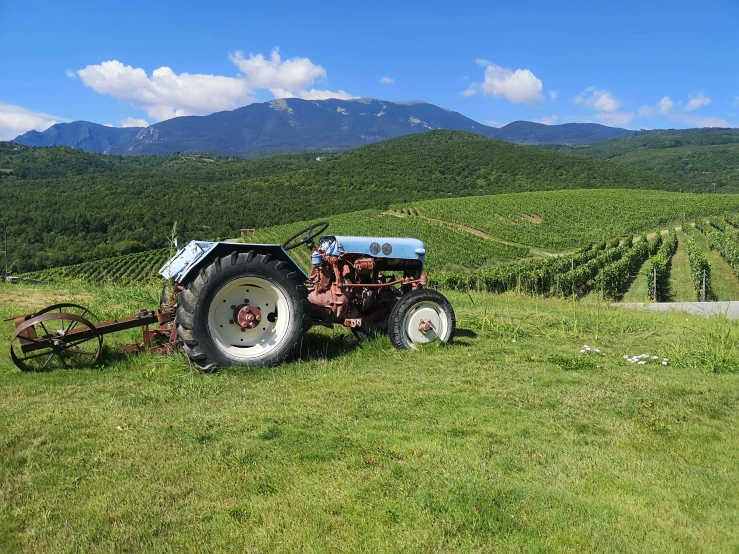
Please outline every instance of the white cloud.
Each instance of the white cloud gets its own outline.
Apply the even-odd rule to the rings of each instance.
[[[496,98],[505,98],[513,103],[522,103],[532,105],[540,104],[545,99],[542,93],[543,87],[542,81],[535,76],[529,69],[518,69],[514,71],[510,69],[501,67],[484,60],[477,60],[478,65],[486,65],[484,82],[479,85],[480,91],[484,94],[489,94]]]
[[[478,65],[484,67],[495,65],[493,62],[480,58],[479,58],[474,62]]]
[[[712,100],[701,92],[695,96],[691,97],[691,98],[686,107],[687,111],[692,111],[699,108],[703,106],[709,105]]]
[[[124,128],[135,127],[147,127],[150,125],[146,120],[142,119],[138,119],[130,117],[128,117],[120,121],[120,126]]]
[[[622,102],[616,99],[611,92],[604,90],[599,90],[594,87],[589,87],[575,98],[573,102],[577,105],[584,103],[586,106],[602,112],[612,112],[617,110],[622,104]]]
[[[485,124],[492,127],[502,127],[506,125],[508,123],[504,123],[493,120],[485,120]]]
[[[242,79],[212,75],[182,73],[178,75],[168,67],[161,67],[153,71],[150,78],[143,69],[126,66],[118,60],[110,60],[97,65],[91,65],[76,72],[85,85],[102,94],[106,94],[145,109],[151,118],[161,120],[182,115],[202,115],[221,110],[231,109],[252,101],[247,83]]]
[[[669,97],[665,96],[659,101],[657,103],[659,110],[662,115],[668,115],[674,107],[674,103]]]
[[[680,120],[686,124],[698,127],[720,127],[724,128],[731,127],[737,127],[731,125],[725,120],[714,117],[705,117],[685,114],[680,116],[679,115]]]
[[[593,116],[596,120],[605,125],[619,127],[627,125],[635,118],[635,114],[631,112],[609,111],[598,112]]]
[[[393,80],[395,79],[385,76],[378,81],[382,84],[392,84],[396,81]]]
[[[552,116],[548,116],[538,119],[534,119],[534,122],[540,123],[546,125],[554,125],[559,120],[559,116],[555,115],[550,115]]]
[[[24,133],[30,130],[42,131],[59,122],[70,120],[57,116],[38,112],[34,112],[20,106],[0,103],[0,140],[11,140]]]
[[[243,79],[252,89],[267,89],[277,98],[289,98],[296,97],[311,100],[329,99],[330,98],[347,99],[360,98],[343,90],[336,91],[312,89],[307,89],[319,78],[324,79],[328,76],[325,70],[322,66],[314,64],[307,58],[293,58],[282,61],[278,48],[272,51],[269,60],[261,54],[252,54],[246,59],[241,50],[229,55],[229,59],[234,63],[243,74]]]
[[[557,91],[552,90],[548,92],[548,93],[552,102],[555,102],[557,98]]]
[[[310,88],[316,80],[327,78],[325,69],[306,58],[281,59],[279,52],[276,48],[267,59],[261,54],[251,55],[246,59],[240,50],[228,56],[242,74],[235,77],[206,74],[176,73],[168,67],[160,67],[148,75],[144,69],[125,65],[117,60],[106,61],[96,65],[90,65],[75,72],[85,85],[102,94],[109,95],[136,107],[145,109],[150,118],[159,121],[185,115],[205,115],[217,111],[233,109],[255,101],[254,90],[267,89],[277,98],[286,97],[297,97],[307,99],[322,99],[333,98],[348,99],[359,98],[343,90],[335,91]]]
[[[652,118],[655,114],[655,108],[651,106],[643,106],[638,110],[637,117],[641,117]]]
[[[73,70],[69,69],[68,68],[65,72],[66,76],[71,79],[76,79],[77,75],[76,74]]]
[[[476,83],[472,83],[468,88],[464,90],[461,94],[466,97],[472,96],[478,92],[478,86]]]

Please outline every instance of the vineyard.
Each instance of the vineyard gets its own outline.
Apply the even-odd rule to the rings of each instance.
[[[648,292],[649,298],[655,301],[664,300],[668,298],[670,294],[669,280],[672,258],[677,250],[678,242],[676,228],[672,228],[655,255],[651,257],[645,271],[647,278]]]
[[[459,229],[457,226],[424,218],[393,215],[369,210],[324,218],[331,223],[327,233],[339,235],[355,235],[418,238],[426,243],[428,255],[426,259],[427,267],[432,271],[444,268],[474,269],[524,257],[530,252],[528,248],[487,239]],[[255,235],[245,238],[246,242],[281,244],[287,238],[309,225],[306,221],[292,224],[258,230]],[[299,248],[290,252],[307,269],[309,262],[309,254],[307,249]]]
[[[657,230],[674,222],[739,211],[739,195],[702,195],[649,191],[605,190],[578,190],[568,191],[537,192],[427,201],[409,204],[424,216],[448,221],[475,228],[496,237],[534,247],[561,249],[583,246],[609,237],[641,233],[647,230]]]
[[[114,257],[101,260],[61,267],[23,274],[22,277],[52,282],[75,280],[98,284],[108,283],[125,284],[146,283],[160,278],[157,271],[172,253],[169,249],[164,248]]]
[[[696,222],[696,228],[706,236],[711,247],[719,252],[729,265],[734,273],[739,277],[739,230],[731,224],[732,220],[736,224],[738,217],[724,219],[716,218],[704,223],[700,222]]]
[[[587,190],[489,196],[414,203],[410,206],[397,206],[386,212],[368,210],[321,218],[331,222],[327,233],[341,235],[418,237],[427,244],[427,271],[438,286],[451,289],[498,292],[515,291],[527,294],[547,296],[582,296],[593,293],[604,299],[619,300],[641,272],[648,275],[648,296],[655,299],[655,272],[658,301],[670,297],[670,263],[678,245],[673,223],[695,217],[697,229],[705,235],[711,247],[719,252],[736,273],[739,266],[739,230],[734,212],[739,211],[739,200],[729,196],[693,195],[649,191]],[[51,281],[76,279],[95,283],[108,282],[131,283],[159,280],[157,271],[169,255],[167,248],[25,274],[29,278]],[[696,244],[693,229],[686,225],[686,247],[696,298],[701,297],[705,269],[706,297],[712,299],[711,266],[704,251],[709,247]],[[279,244],[316,220],[259,229],[244,242]],[[310,266],[308,249],[301,247],[290,253],[307,272]],[[665,237],[658,232],[648,241],[647,233],[666,228],[673,228]]]

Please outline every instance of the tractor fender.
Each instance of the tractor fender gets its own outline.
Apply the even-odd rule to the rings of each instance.
[[[215,258],[237,253],[244,253],[253,252],[257,255],[269,254],[271,258],[283,261],[289,265],[295,271],[299,271],[307,280],[308,276],[281,245],[273,244],[252,244],[236,242],[216,242],[192,241],[179,251],[160,268],[159,273],[166,279],[171,279],[180,284],[185,284],[198,273],[198,268],[209,265]]]

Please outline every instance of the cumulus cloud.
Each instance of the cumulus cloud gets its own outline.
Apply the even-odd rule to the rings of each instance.
[[[518,69],[514,71],[504,68],[484,59],[476,59],[477,64],[485,67],[484,81],[480,83],[471,83],[469,87],[462,92],[462,96],[470,96],[479,92],[490,95],[496,98],[504,98],[513,103],[519,103],[535,105],[544,101],[542,81],[535,76],[529,69]]]
[[[146,120],[128,117],[120,121],[120,126],[124,128],[135,127],[148,127],[149,123]]]
[[[548,92],[548,93],[552,102],[555,102],[557,98],[557,91],[553,90],[552,90]]]
[[[335,91],[314,89],[307,89],[318,79],[325,79],[327,75],[326,71],[321,65],[313,64],[309,58],[294,58],[282,60],[278,48],[272,51],[269,60],[261,54],[252,54],[246,59],[240,50],[228,57],[243,74],[243,79],[252,89],[267,89],[277,98],[290,98],[295,97],[312,100],[335,98],[342,99],[351,99],[359,97],[342,90]]]
[[[144,69],[125,65],[118,60],[111,60],[95,65],[91,65],[77,71],[77,74],[85,85],[102,94],[108,95],[145,109],[150,118],[161,120],[183,115],[202,115],[221,110],[231,109],[252,101],[249,87],[243,79],[223,76],[200,74],[176,73],[168,67],[159,67],[149,76]]]
[[[674,103],[669,97],[665,96],[659,101],[657,103],[659,110],[662,115],[668,115],[674,107]]]
[[[688,114],[684,114],[678,117],[683,122],[688,125],[691,125],[697,127],[723,127],[721,128],[736,127],[729,124],[726,120],[714,117],[705,117]]]
[[[534,119],[535,122],[540,123],[546,125],[554,125],[559,120],[559,116],[555,115],[550,115],[552,116],[548,116],[538,119]]]
[[[588,87],[587,89],[574,98],[574,102],[576,105],[583,104],[586,106],[602,112],[612,112],[617,110],[622,104],[622,102],[616,99],[611,92],[604,90],[599,90],[594,87]]]
[[[697,109],[703,106],[709,105],[712,100],[701,92],[696,95],[692,96],[686,107],[687,111],[692,111]]]
[[[171,68],[164,66],[154,70],[150,75],[142,68],[134,68],[115,59],[88,66],[71,75],[79,78],[87,87],[126,102],[135,107],[144,109],[150,118],[157,121],[188,115],[203,115],[223,110],[229,110],[255,101],[254,91],[261,89],[268,90],[277,98],[297,97],[307,99],[324,99],[331,98],[350,99],[358,97],[341,90],[335,91],[312,88],[317,79],[326,79],[326,70],[321,66],[313,63],[307,58],[282,59],[276,48],[268,58],[260,54],[252,54],[246,58],[240,50],[228,56],[242,74],[233,77],[208,74],[175,73]]]
[[[0,104],[0,140],[11,140],[24,133],[30,130],[42,131],[55,124],[61,122],[70,121],[61,117],[44,113],[32,111],[17,105],[4,104]]]
[[[593,116],[597,121],[605,125],[618,127],[627,125],[635,118],[635,114],[632,112],[610,111],[598,112]]]
[[[396,81],[393,80],[395,79],[385,76],[378,81],[382,84],[392,84]]]
[[[600,123],[610,126],[624,126],[629,124],[636,116],[633,112],[619,111],[623,103],[614,96],[610,91],[598,89],[594,87],[588,87],[581,93],[574,98],[574,103],[598,111],[592,117]]]

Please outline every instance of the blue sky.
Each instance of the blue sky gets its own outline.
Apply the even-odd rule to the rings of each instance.
[[[612,2],[519,0],[508,2],[323,2],[119,1],[115,2],[0,0],[0,139],[8,139],[31,128],[42,129],[54,122],[85,120],[117,126],[152,123],[178,115],[210,113],[276,97],[373,97],[391,100],[425,100],[495,126],[522,119],[550,123],[589,121],[630,128],[739,126],[739,0],[674,1],[649,0]]]

